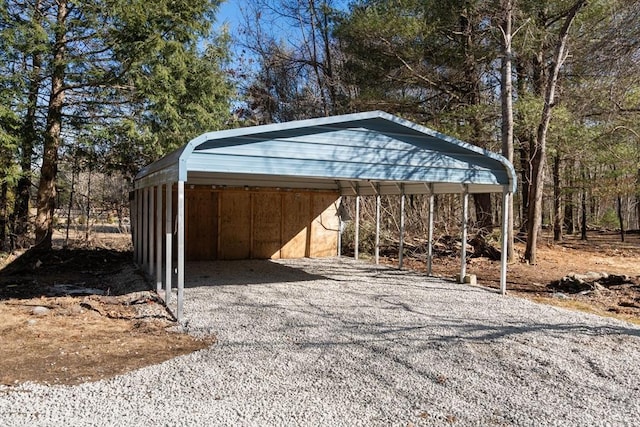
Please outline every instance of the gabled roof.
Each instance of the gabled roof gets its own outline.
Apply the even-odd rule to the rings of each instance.
[[[373,194],[377,191],[383,194],[399,194],[402,185],[406,194],[439,193],[459,193],[465,184],[470,193],[516,191],[516,176],[513,167],[504,157],[411,122],[381,111],[368,112],[211,132],[201,135],[179,149],[142,169],[135,179],[136,188],[181,180],[191,184],[203,184],[221,186],[234,186],[327,189],[339,190],[343,194]]]

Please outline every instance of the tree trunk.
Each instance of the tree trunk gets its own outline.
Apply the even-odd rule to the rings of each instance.
[[[531,191],[529,195],[529,209],[527,217],[527,242],[525,252],[525,259],[531,264],[536,264],[536,253],[538,233],[541,228],[542,216],[542,203],[546,146],[539,146],[531,160],[532,165],[531,184]],[[538,141],[546,142],[546,129],[541,125],[539,129],[539,134]]]
[[[532,160],[531,192],[529,198],[527,245],[525,251],[525,259],[531,264],[536,264],[537,242],[538,234],[541,227],[542,201],[544,182],[544,170],[546,154],[546,139],[555,100],[555,92],[560,70],[566,57],[566,46],[571,25],[580,9],[586,4],[588,0],[579,0],[573,6],[566,16],[565,21],[558,35],[558,41],[554,53],[544,99],[544,104],[536,137],[536,148]]]
[[[492,210],[491,195],[487,192],[482,194],[474,194],[473,197],[477,223],[478,233],[481,236],[485,236],[491,233],[493,229]]]
[[[553,240],[558,242],[563,240],[562,233],[563,229],[562,200],[562,191],[560,183],[561,161],[560,155],[556,153],[553,158],[553,182],[554,204],[554,213],[553,211],[554,223],[553,231],[554,233]]]
[[[88,171],[87,188],[87,201],[86,210],[85,233],[85,243],[89,242],[90,227],[91,207],[91,184],[92,170],[90,166]]]
[[[521,184],[521,198],[522,202],[521,211],[521,215],[520,232],[526,232],[528,222],[529,198],[531,182],[530,153],[529,149],[530,145],[528,141],[522,141],[520,147],[519,153],[520,151],[521,174],[520,178]]]
[[[503,48],[501,66],[501,127],[502,155],[513,164],[514,151],[513,140],[514,124],[513,120],[512,73],[512,9],[513,5],[511,0],[504,0],[503,9],[505,16],[501,26],[503,37]],[[515,258],[514,245],[514,216],[513,197],[511,194],[509,201],[507,231],[507,258],[508,262],[512,262]]]
[[[575,224],[575,220],[574,211],[575,207],[574,203],[575,195],[575,178],[573,174],[573,162],[569,162],[567,166],[567,172],[568,188],[571,190],[565,195],[564,200],[565,202],[563,220],[564,227],[564,231],[569,234],[574,234],[576,229]]]
[[[583,185],[582,183],[581,202],[581,240],[587,240],[587,198],[586,177],[586,173],[583,167],[582,172],[582,177]]]
[[[574,210],[575,209],[574,202],[574,196],[573,191],[571,193],[567,194],[565,198],[564,197],[565,202],[563,220],[564,229],[565,233],[570,234],[574,234],[576,229],[575,225],[575,221]]]
[[[36,243],[37,248],[46,250],[52,248],[53,218],[56,196],[56,181],[58,162],[58,151],[60,144],[63,105],[65,96],[64,87],[65,72],[66,66],[65,61],[66,39],[67,0],[58,0],[57,25],[53,47],[53,69],[51,79],[51,92],[49,101],[42,159],[41,175],[38,189],[36,223],[35,221]]]
[[[529,203],[530,177],[531,170],[529,162],[530,160],[530,152],[529,148],[533,145],[532,141],[533,137],[528,132],[524,132],[517,137],[520,142],[519,148],[520,166],[521,171],[520,180],[521,195],[519,200],[521,200],[519,214],[520,212],[520,221],[519,228],[522,233],[526,232],[527,228],[527,215]],[[516,61],[517,85],[517,91],[519,95],[524,93],[528,90],[525,84],[528,78],[527,73],[527,67],[523,60]],[[534,86],[536,92],[539,89]]]
[[[623,212],[622,203],[622,197],[620,193],[617,193],[616,201],[617,213],[619,224],[620,230],[621,242],[625,242],[625,232]],[[618,187],[617,170],[615,163],[613,166],[614,176],[614,182],[616,187]]]
[[[636,208],[637,212],[636,213],[637,227],[640,231],[640,167],[637,172],[636,183],[636,187],[638,190],[636,194]],[[639,158],[639,162],[640,164],[640,160]]]
[[[7,180],[3,180],[0,186],[0,252],[8,252],[11,248],[11,244],[9,243],[8,224],[8,206],[9,202],[8,197],[8,185]]]
[[[29,237],[29,209],[32,181],[32,162],[35,144],[37,140],[36,121],[37,105],[40,87],[42,61],[40,53],[36,51],[32,55],[32,69],[29,78],[28,88],[27,107],[22,130],[21,157],[20,156],[21,175],[17,184],[14,206],[12,227],[15,238],[15,247],[20,248],[28,247]],[[40,7],[42,1],[36,0],[34,7],[34,19],[41,19]]]
[[[306,36],[303,36],[303,41],[310,58],[310,63],[314,72],[320,96],[322,102],[323,112],[325,116],[329,116],[329,105],[322,76],[321,65],[317,50],[318,48],[316,37],[317,29],[315,0],[308,0],[308,8],[310,24],[310,30],[311,40],[306,40]],[[301,23],[301,29],[304,33],[303,25]],[[299,21],[303,21],[301,17]]]
[[[323,40],[325,69],[324,74],[324,84],[328,87],[329,93],[330,106],[332,114],[336,114],[338,107],[335,77],[333,70],[333,57],[331,49],[331,39],[329,17],[325,6],[323,3],[322,12],[323,23],[321,32]]]
[[[70,191],[68,207],[67,212],[67,220],[66,227],[65,242],[64,247],[68,246],[69,235],[71,220],[71,214],[75,189],[76,168],[73,165],[72,167],[71,186]]]
[[[617,211],[620,229],[620,232],[621,242],[625,242],[625,230],[623,217],[622,204],[622,199],[619,193],[617,196]]]

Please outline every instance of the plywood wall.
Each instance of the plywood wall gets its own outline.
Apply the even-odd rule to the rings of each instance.
[[[280,249],[280,258],[299,258],[307,256],[311,256],[310,254],[308,241],[310,240],[311,212],[310,208],[311,204],[311,194],[302,192],[290,192],[282,194],[282,204],[283,208],[282,223],[282,245]]]
[[[336,213],[339,194],[332,192],[304,191],[287,191],[271,189],[213,189],[207,186],[187,186],[185,195],[186,209],[186,260],[270,258],[326,257],[337,254],[337,238],[339,223]]]
[[[186,258],[189,260],[204,260],[217,259],[218,239],[218,192],[206,191],[195,191],[189,192],[187,198],[188,202],[185,206],[185,233],[186,239],[189,243],[186,247]]]
[[[282,207],[282,199],[281,194],[268,192],[250,193],[252,205],[252,226],[253,234],[252,239],[251,258],[265,259],[272,258],[279,258],[281,245]]]
[[[227,191],[219,192],[220,203],[219,250],[219,259],[246,259],[250,258],[251,243],[251,203],[250,194],[245,192]]]
[[[339,226],[339,222],[337,214],[337,205],[335,195],[323,193],[313,195],[311,202],[313,219],[311,223],[311,238],[308,243],[310,247],[310,257],[325,257],[337,254],[337,231]]]

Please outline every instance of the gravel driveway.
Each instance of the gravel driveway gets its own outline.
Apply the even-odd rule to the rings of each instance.
[[[211,348],[108,380],[76,386],[51,387],[29,384],[14,388],[0,387],[0,426],[45,425],[257,425],[351,426],[358,425],[563,426],[640,425],[640,328],[631,324],[498,295],[490,290],[429,278],[417,273],[384,268],[343,258],[326,260],[246,261],[188,264],[185,311],[187,331],[196,334],[214,332],[220,341]]]

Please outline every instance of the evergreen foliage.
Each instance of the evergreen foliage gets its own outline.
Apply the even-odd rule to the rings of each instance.
[[[77,162],[78,147],[95,144],[95,152],[105,173],[122,173],[130,180],[141,166],[158,158],[202,132],[231,126],[230,103],[234,91],[226,73],[229,57],[228,34],[213,32],[213,24],[220,0],[159,1],[125,0],[76,1],[64,0],[8,0],[2,4],[0,11],[0,88],[6,110],[1,111],[2,164],[12,164],[20,159],[20,168],[12,176],[21,177],[21,184],[10,183],[7,189],[27,201],[16,202],[13,225],[16,236],[29,234],[25,223],[32,223],[28,210],[31,188],[39,177],[35,226],[37,244],[45,248],[50,247],[57,186],[57,172],[62,162]]]

